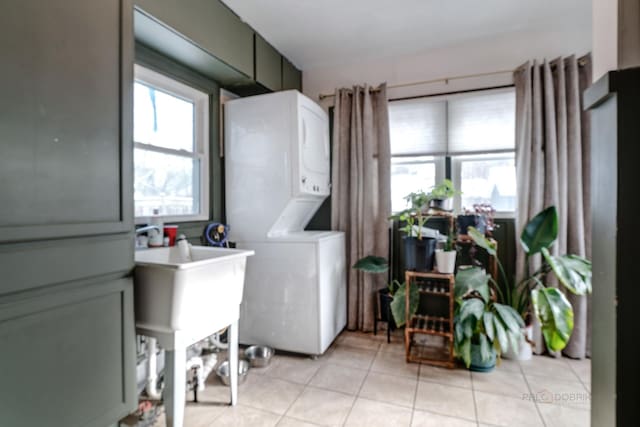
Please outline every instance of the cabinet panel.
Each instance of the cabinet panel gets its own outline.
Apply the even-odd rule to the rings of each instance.
[[[279,91],[282,87],[282,61],[280,53],[262,38],[259,34],[255,34],[255,80],[267,88],[273,91]]]
[[[133,308],[133,296],[131,278],[116,281],[91,285],[78,290],[28,300],[21,303],[6,304],[0,319],[0,376],[2,383],[0,390],[0,417],[2,425],[17,427],[48,426],[103,426],[113,422],[136,405],[134,369],[135,363]]]
[[[221,2],[217,0],[186,0],[178,2],[171,0],[135,0],[136,6],[153,16],[195,43],[200,47],[248,76],[253,76],[253,30],[239,19],[236,15]]]
[[[282,62],[282,90],[295,89],[302,92],[302,72],[295,67],[290,61],[283,57]]]
[[[78,0],[52,1],[45,8],[40,0],[26,0],[6,3],[0,18],[0,50],[4,55],[0,70],[0,177],[2,202],[0,206],[0,241],[22,240],[70,235],[116,232],[131,228],[131,207],[128,162],[131,156],[130,133],[130,103],[130,85],[132,70],[131,9],[127,2],[115,0],[96,2]]]
[[[0,295],[9,293],[54,285],[86,278],[118,273],[123,276],[133,270],[133,236],[126,234],[117,235],[99,236],[88,238],[65,239],[32,243],[23,243],[0,245],[0,271],[2,271],[2,280],[0,280]]]

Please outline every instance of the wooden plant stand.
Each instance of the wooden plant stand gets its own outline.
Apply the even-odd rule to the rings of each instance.
[[[453,346],[454,332],[454,274],[447,274],[406,271],[405,276],[407,286],[406,291],[406,313],[405,340],[406,362],[420,362],[448,368],[455,367]],[[420,303],[416,314],[410,316],[409,301],[411,287],[417,286],[420,294]],[[443,337],[447,345],[432,346],[425,343],[431,337]],[[441,309],[430,311],[428,302],[440,302]],[[421,306],[427,306],[421,313]]]

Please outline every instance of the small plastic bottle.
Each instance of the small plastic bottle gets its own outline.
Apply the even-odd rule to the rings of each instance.
[[[178,248],[180,254],[181,262],[188,262],[192,261],[191,255],[191,251],[187,240],[185,235],[181,234],[176,240]]]
[[[150,220],[150,225],[158,226],[158,230],[153,229],[148,232],[149,239],[148,243],[149,247],[162,247],[164,243],[163,221],[162,218],[159,214],[159,209],[153,209],[153,215]]]

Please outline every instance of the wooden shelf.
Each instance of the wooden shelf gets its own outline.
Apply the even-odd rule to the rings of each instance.
[[[420,362],[441,367],[450,368],[450,369],[455,367],[455,362],[451,357],[447,347],[443,346],[435,346],[419,344],[415,342],[408,343],[406,358],[406,362]]]
[[[437,296],[449,297],[451,294],[451,292],[443,292],[427,290],[419,289],[419,293],[422,294],[432,295]]]
[[[454,275],[431,272],[422,272],[406,271],[405,276],[407,285],[406,300],[406,309],[405,346],[407,362],[419,362],[452,368],[455,366],[453,354],[453,331]],[[428,299],[434,297],[439,297],[439,302],[444,297],[448,299],[448,311],[447,315],[419,312],[409,317],[409,298],[411,286],[417,286],[421,299]],[[427,336],[440,337],[444,339],[446,345],[432,346],[426,346],[419,343],[416,338],[420,336]],[[434,291],[437,289],[446,289],[446,292]]]

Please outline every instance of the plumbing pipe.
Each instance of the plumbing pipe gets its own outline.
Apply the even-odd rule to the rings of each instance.
[[[205,382],[209,375],[214,369],[215,366],[217,362],[217,356],[214,354],[209,354],[211,355],[203,356],[203,362],[204,366],[203,369],[203,373],[204,381],[202,381],[202,390],[204,390]]]
[[[145,390],[148,397],[153,400],[161,400],[161,390],[158,390],[157,385],[157,343],[156,338],[147,337],[148,367],[148,373],[147,382]]]
[[[228,343],[222,343],[220,340],[220,335],[224,333],[227,329],[228,328],[224,328],[213,335],[209,337],[210,342],[216,347],[220,349],[228,349]]]

